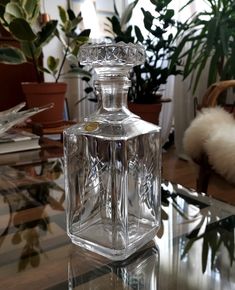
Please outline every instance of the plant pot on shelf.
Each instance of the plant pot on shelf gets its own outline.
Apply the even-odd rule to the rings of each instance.
[[[54,103],[53,108],[40,113],[36,115],[31,118],[33,123],[39,123],[45,127],[51,127],[58,126],[63,123],[64,117],[64,104],[67,85],[66,83],[31,83],[21,83],[22,88],[26,101],[28,109],[29,108],[45,106],[47,104]]]
[[[129,110],[133,113],[139,116],[144,120],[155,124],[159,124],[159,116],[161,111],[162,105],[161,103],[145,104],[135,103],[129,102],[128,105]]]

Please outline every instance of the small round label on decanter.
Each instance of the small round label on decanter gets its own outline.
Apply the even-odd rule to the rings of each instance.
[[[97,130],[99,127],[99,123],[97,122],[89,122],[91,123],[87,123],[85,126],[85,130],[89,132]]]

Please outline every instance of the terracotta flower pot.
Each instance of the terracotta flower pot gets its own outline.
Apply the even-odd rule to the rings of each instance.
[[[162,105],[161,103],[151,104],[145,104],[133,103],[129,102],[128,105],[129,110],[133,113],[139,116],[144,120],[152,123],[157,124],[159,123],[159,116],[161,111]]]
[[[45,127],[51,127],[56,126],[62,123],[64,119],[64,104],[67,85],[66,83],[22,83],[21,86],[26,99],[27,107],[29,108],[43,106],[50,103],[54,103],[54,107],[38,114],[32,117],[32,122],[41,124]]]

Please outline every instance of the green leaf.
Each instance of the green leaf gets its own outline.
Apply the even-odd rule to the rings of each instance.
[[[215,229],[210,231],[209,231],[207,235],[208,235],[208,239],[209,245],[211,249],[211,266],[212,268],[216,257],[216,256],[218,248],[219,241],[218,240],[217,230]]]
[[[227,28],[221,25],[219,28],[219,32],[221,40],[221,42],[223,50],[223,54],[226,56],[228,54],[228,50],[229,40],[231,34],[230,33],[227,29]]]
[[[86,77],[82,77],[81,79],[86,82],[89,82],[90,80],[90,78]]]
[[[202,256],[202,272],[204,273],[206,271],[208,256],[209,247],[207,238],[205,235],[203,241]]]
[[[73,47],[74,44],[75,48],[77,45],[78,49],[82,44],[86,43],[89,39],[90,38],[86,36],[82,36],[78,35],[79,36],[75,36],[77,37],[72,40],[74,41],[72,41],[70,46]]]
[[[77,28],[77,25],[81,22],[83,18],[81,17],[77,17],[71,20],[70,21],[71,25],[71,29],[73,29]]]
[[[142,8],[140,9],[142,10],[144,17],[144,24],[145,28],[149,31],[151,31],[151,28],[153,24],[154,17],[150,12],[145,10]]]
[[[138,2],[138,0],[137,0],[133,2],[128,5],[125,9],[121,17],[120,22],[121,27],[124,27],[128,22],[131,18],[132,16],[133,10],[136,5]]]
[[[170,63],[170,70],[172,69],[175,64],[176,64],[182,53],[184,47],[187,41],[187,38],[186,37],[182,39],[182,40],[176,48],[171,58]]]
[[[39,70],[42,72],[44,72],[48,74],[54,74],[48,69],[44,67],[40,67]],[[56,73],[56,72],[55,71],[55,73]],[[53,75],[53,76],[54,76],[55,75]]]
[[[159,239],[161,239],[164,233],[164,224],[162,220],[161,219],[161,223],[159,229],[156,234]]]
[[[135,33],[136,36],[138,41],[142,43],[144,40],[144,38],[139,27],[135,25],[134,27]]]
[[[184,68],[184,77],[186,78],[190,72],[190,69],[192,64],[191,60],[192,62],[193,53],[193,49],[190,48],[187,52],[187,56],[186,61]],[[193,42],[192,45],[193,47]]]
[[[196,78],[194,82],[193,91],[193,93],[195,93],[197,86],[201,76],[201,74],[205,67],[208,59],[208,55],[207,55],[204,53],[202,54],[203,56],[202,62],[201,60],[197,66]]]
[[[116,1],[114,0],[114,11],[115,15],[119,16],[118,9],[117,11]]]
[[[61,6],[58,6],[59,13],[60,19],[63,23],[65,23],[69,20],[65,9]]]
[[[26,41],[22,41],[21,44],[21,48],[23,52],[27,58],[33,59],[33,57],[36,59],[38,59],[42,52],[42,48],[41,46],[37,47],[33,43]]]
[[[16,19],[15,19],[10,23],[9,28],[11,32],[17,39],[27,41],[31,41],[35,40],[37,36],[36,35],[33,31],[30,25],[24,19],[18,18]]]
[[[181,259],[183,259],[190,250],[194,243],[197,239],[198,238],[194,238],[190,239],[186,245],[182,254]]]
[[[219,56],[216,50],[215,52],[211,59],[209,67],[208,78],[208,85],[214,83],[216,81],[218,70],[217,66],[218,64],[218,58]]]
[[[211,50],[214,44],[217,33],[218,33],[217,28],[217,19],[215,18],[213,18],[208,22],[207,27],[207,49],[210,50]]]
[[[56,72],[56,70],[59,64],[59,60],[60,62],[59,58],[56,58],[52,56],[49,56],[47,60],[47,65],[49,69],[53,72]]]
[[[27,15],[27,19],[31,22],[32,22],[36,21],[39,16],[40,8],[40,0],[24,0],[24,9]]]
[[[194,0],[190,0],[182,7],[181,7],[179,11],[181,11],[186,7],[191,4]],[[151,1],[152,0],[150,0],[150,1]]]
[[[168,215],[164,209],[162,207],[161,212],[161,219],[164,220],[168,220]]]
[[[235,79],[235,56],[234,58],[235,52],[235,43],[233,43],[232,48],[231,55],[228,60],[229,61],[231,70],[233,74],[232,74],[231,78]]]
[[[18,49],[13,47],[0,47],[0,62],[8,64],[20,64],[26,62],[26,59],[24,55],[21,50]]]
[[[223,240],[224,245],[226,248],[228,252],[230,260],[230,264],[232,265],[234,260],[235,260],[234,253],[235,246],[234,241],[234,234],[232,228],[229,232],[227,229],[221,228],[220,234],[221,240],[222,242]],[[234,225],[234,220],[233,223],[232,225]]]
[[[203,225],[205,221],[205,216],[203,216],[203,217],[196,226],[194,230],[187,235],[187,238],[191,239],[196,238],[197,238],[201,228]]]
[[[82,37],[89,37],[90,35],[91,30],[89,29],[85,29],[82,31],[81,32],[78,36],[79,38]]]
[[[91,78],[91,74],[87,71],[81,68],[77,67],[73,68],[71,68],[68,72],[69,74],[73,74],[81,77],[86,77]]]
[[[160,0],[150,0],[150,1],[152,4],[157,5],[159,1]]]
[[[16,18],[24,18],[24,13],[22,7],[21,8],[20,3],[15,2],[11,2],[7,4],[5,8],[5,12],[6,14],[10,14],[12,16]]]
[[[121,27],[120,23],[119,18],[115,17],[117,16],[112,16],[111,20],[113,32],[118,35],[121,33],[122,33],[121,28]]]
[[[38,0],[24,0],[22,4],[24,10],[28,15],[32,15],[36,6],[41,2]]]
[[[172,9],[167,9],[165,14],[163,20],[166,20],[164,21],[169,20],[167,21],[171,20],[174,15],[174,10]]]
[[[72,11],[74,10],[68,9],[67,12],[69,19],[70,21],[71,19],[71,21],[75,19],[76,17],[75,13]]]
[[[49,42],[50,40],[54,35],[55,29],[56,31],[57,24],[57,20],[52,20],[48,22],[42,27],[42,29],[37,35],[37,40],[35,41],[35,45],[37,46],[41,46]]]
[[[93,92],[93,88],[92,87],[89,87],[85,88],[86,95],[87,94],[88,94],[92,92]]]
[[[65,22],[64,25],[61,25],[61,28],[66,34],[71,32],[72,30],[72,22],[68,20],[68,21]]]
[[[1,4],[0,5],[0,18],[3,19],[4,19],[5,8],[6,7]]]

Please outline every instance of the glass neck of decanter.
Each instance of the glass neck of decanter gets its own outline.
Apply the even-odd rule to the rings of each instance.
[[[110,75],[104,75],[106,76],[102,76],[98,77],[95,83],[99,104],[103,112],[104,110],[108,112],[115,111],[120,111],[126,108],[127,106],[127,96],[129,87],[131,82],[130,81],[126,76]]]

